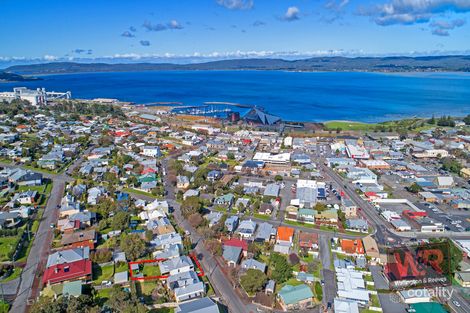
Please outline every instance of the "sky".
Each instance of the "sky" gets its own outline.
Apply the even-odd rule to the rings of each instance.
[[[0,0],[0,63],[20,63],[54,61],[107,61],[111,62],[152,60],[184,63],[218,59],[257,57],[303,58],[314,56],[368,56],[470,54],[470,0],[191,0],[151,0],[79,0]]]

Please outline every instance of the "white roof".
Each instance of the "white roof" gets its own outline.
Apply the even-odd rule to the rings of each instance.
[[[352,300],[343,299],[335,298],[334,301],[334,312],[337,313],[359,313],[358,303]]]

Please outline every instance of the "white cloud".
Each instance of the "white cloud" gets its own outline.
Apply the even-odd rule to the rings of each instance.
[[[58,57],[57,56],[49,55],[44,55],[43,58],[46,61],[54,61],[58,59]]]
[[[458,19],[451,21],[439,20],[433,21],[430,25],[432,31],[431,31],[433,35],[442,36],[449,36],[449,30],[451,30],[462,26],[465,25],[466,21],[462,19]]]
[[[291,7],[289,7],[283,17],[283,20],[288,21],[294,21],[299,19],[299,15],[300,11],[297,7],[293,6]]]
[[[254,6],[253,0],[216,0],[217,4],[231,10],[245,10],[250,9]]]
[[[372,14],[376,14],[375,22],[380,25],[405,24],[424,23],[429,22],[431,18],[439,14],[447,12],[470,12],[470,0],[393,0],[387,3],[376,6],[375,10],[372,10]]]
[[[168,24],[168,28],[173,29],[183,29],[183,26],[176,20],[171,20]]]

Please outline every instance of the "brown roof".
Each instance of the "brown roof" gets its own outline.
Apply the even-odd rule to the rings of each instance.
[[[318,234],[314,233],[300,232],[299,235],[299,243],[306,243],[310,245],[311,244],[317,244],[318,242]]]
[[[93,240],[96,238],[96,232],[93,228],[89,230],[79,231],[67,234],[64,234],[62,237],[61,244],[63,245],[67,245],[72,244],[78,242]]]

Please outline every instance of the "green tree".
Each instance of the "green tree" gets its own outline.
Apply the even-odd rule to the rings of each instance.
[[[262,290],[267,281],[267,277],[266,274],[261,271],[257,269],[248,269],[244,275],[240,277],[240,283],[243,288],[247,293],[252,294]]]
[[[275,280],[279,284],[283,283],[292,277],[292,269],[291,265],[287,261],[286,257],[278,253],[272,253],[270,259],[270,274],[271,278]]]
[[[123,230],[126,228],[127,228],[129,221],[129,215],[127,212],[121,211],[117,213],[112,217],[111,228],[112,226],[113,230]]]
[[[235,156],[233,152],[228,152],[227,154],[227,158],[230,160],[234,160],[235,158]]]
[[[283,177],[280,175],[276,175],[274,178],[275,181],[279,182],[283,181]]]
[[[202,207],[201,203],[198,197],[194,196],[190,197],[188,197],[184,200],[183,201],[181,205],[181,211],[184,217],[188,217],[193,214],[196,213],[200,213],[200,211]]]
[[[144,241],[136,234],[123,234],[121,237],[120,247],[123,252],[125,252],[126,256],[129,260],[135,260],[145,254],[146,250],[146,246]]]
[[[412,192],[410,193],[415,193],[415,194],[423,190],[423,188],[415,182],[416,183],[414,183],[408,187],[408,191]]]

